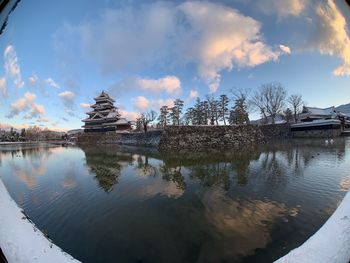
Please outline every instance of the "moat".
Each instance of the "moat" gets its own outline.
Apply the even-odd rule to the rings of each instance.
[[[41,145],[14,145],[0,146],[0,175],[10,194],[36,225],[64,250],[83,262],[272,262],[301,244],[321,227],[334,211],[350,187],[350,138],[337,138],[333,141],[317,140],[294,140],[272,143],[238,151],[181,152],[181,154],[164,154],[152,149],[102,145],[98,146],[68,147]]]

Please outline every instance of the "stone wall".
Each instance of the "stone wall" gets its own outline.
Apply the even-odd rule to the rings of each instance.
[[[158,147],[160,139],[162,135],[163,131],[161,129],[156,131],[149,131],[146,133],[141,132],[139,133],[130,133],[124,132],[126,133],[106,132],[86,132],[82,134],[78,137],[78,144],[118,144],[138,146],[151,147]]]
[[[126,145],[138,146],[149,147],[158,147],[161,138],[163,133],[163,130],[157,130],[155,131],[149,131],[145,133],[144,132],[136,133],[128,133],[120,134],[120,137],[117,138],[116,143]]]
[[[250,125],[236,125],[234,126],[169,126],[165,128],[164,133],[160,140],[159,147],[160,150],[174,150],[191,149],[195,150],[210,149],[229,149],[242,147],[246,145],[251,145],[265,142],[265,138],[258,126]]]
[[[78,136],[77,144],[107,144],[116,143],[116,142],[121,136],[121,134],[120,133],[112,132],[85,132]]]
[[[292,135],[290,129],[290,124],[286,123],[284,124],[274,124],[260,125],[259,127],[266,139],[283,138],[290,138]]]
[[[282,124],[280,125],[266,125],[262,126],[252,125],[214,126],[169,126],[162,130],[134,133],[117,133],[113,132],[97,133],[83,133],[78,139],[78,144],[117,144],[137,146],[148,147],[155,147],[161,150],[202,149],[236,149],[243,146],[254,145],[263,143],[271,139],[286,138],[290,137],[290,125]]]

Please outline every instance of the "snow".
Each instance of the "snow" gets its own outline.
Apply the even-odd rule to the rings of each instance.
[[[309,107],[304,107],[307,109],[308,113],[312,114],[313,115],[325,115],[323,116],[334,115],[335,113],[335,108],[333,105],[332,107],[321,109],[323,108]]]
[[[338,208],[322,227],[301,246],[291,251],[286,255],[274,262],[277,263],[327,263],[331,262],[342,263],[348,263],[350,259],[350,191],[349,191]]]
[[[46,262],[54,263],[79,262],[66,253],[62,251],[59,247],[55,245],[48,239],[44,235],[40,230],[36,228],[34,224],[28,219],[10,196],[6,188],[0,178],[0,245],[0,246],[6,258],[9,263],[29,263],[33,262],[38,263],[48,263]]]

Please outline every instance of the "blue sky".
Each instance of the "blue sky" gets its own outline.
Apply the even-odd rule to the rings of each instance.
[[[308,105],[323,107],[350,103],[350,60],[349,9],[343,1],[284,0],[280,1],[267,0],[197,1],[125,1],[118,3],[111,1],[34,1],[22,1],[10,16],[8,25],[0,40],[0,50],[2,54],[0,73],[0,122],[2,126],[25,127],[35,125],[60,130],[79,128],[89,104],[93,103],[93,97],[103,90],[107,91],[115,98],[123,116],[132,119],[140,112],[158,108],[164,104],[169,105],[174,98],[184,98],[186,107],[193,105],[197,95],[202,98],[211,93],[218,96],[234,87],[254,90],[261,84],[269,82],[281,82],[290,94],[300,93]],[[259,114],[252,112],[250,117],[257,118]]]

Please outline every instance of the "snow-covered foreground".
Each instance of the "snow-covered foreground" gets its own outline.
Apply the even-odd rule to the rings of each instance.
[[[348,263],[350,259],[350,191],[349,191],[338,208],[322,227],[301,246],[291,251],[287,255],[274,262],[277,263],[332,263]]]
[[[54,263],[79,262],[63,251],[44,236],[44,234],[38,229],[35,226],[30,220],[28,220],[22,211],[10,196],[1,179],[0,180],[0,246],[5,256],[9,263],[17,262],[22,263],[40,262],[47,263],[47,262]]]

